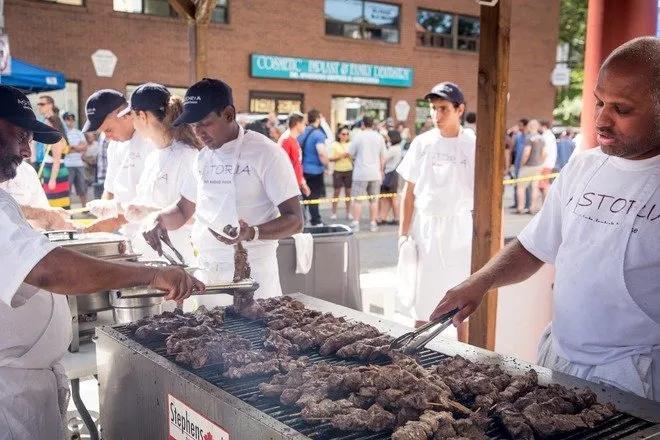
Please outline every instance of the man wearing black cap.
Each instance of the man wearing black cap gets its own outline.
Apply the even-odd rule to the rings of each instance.
[[[144,162],[148,153],[154,150],[153,144],[141,138],[135,131],[131,115],[123,113],[120,117],[119,113],[128,108],[128,103],[120,92],[110,89],[104,89],[95,92],[87,99],[86,108],[87,121],[83,128],[83,132],[98,131],[104,134],[105,138],[110,141],[107,154],[107,160],[108,164],[104,184],[105,189],[101,200],[96,200],[89,203],[90,212],[100,219],[87,228],[85,232],[113,232],[127,223],[122,213],[122,204],[127,204],[135,198],[137,185],[141,174],[144,168]],[[137,233],[138,225],[128,224],[125,229],[125,234],[130,240]]]
[[[437,292],[450,288],[469,274],[471,253],[474,174],[475,132],[461,128],[461,118],[465,110],[464,94],[456,84],[445,82],[435,85],[425,98],[429,102],[434,128],[416,137],[413,141],[408,152],[397,170],[405,180],[404,194],[401,204],[401,220],[399,232],[400,274],[409,273],[414,274],[408,283],[401,283],[410,287],[408,292],[398,291],[403,308],[418,321],[428,320],[430,312],[437,301]]]
[[[191,178],[181,191],[182,196],[177,204],[160,212],[155,219],[154,227],[144,235],[152,247],[161,254],[161,240],[169,240],[167,231],[179,229],[195,215],[195,222],[192,235],[194,245],[199,254],[198,263],[206,280],[216,282],[232,280],[233,271],[233,244],[245,241],[253,277],[260,285],[256,297],[269,297],[281,294],[276,254],[278,240],[300,232],[302,228],[302,211],[298,200],[299,190],[292,166],[284,150],[265,136],[243,129],[236,121],[231,88],[220,80],[204,79],[190,87],[185,96],[183,113],[173,125],[190,124],[205,147],[200,151]],[[208,305],[219,305],[224,298],[217,297],[196,298],[199,302]],[[237,234],[233,234],[227,225],[235,226]]]
[[[23,217],[17,203],[4,191],[0,190],[0,278],[2,282],[0,291],[0,438],[19,440],[64,440],[65,427],[61,414],[66,413],[68,397],[68,381],[59,361],[65,353],[71,338],[70,313],[65,295],[78,295],[126,287],[150,285],[166,292],[169,299],[182,300],[191,294],[194,289],[204,290],[204,285],[179,268],[156,268],[128,263],[116,263],[100,260],[57,246],[41,234],[33,230]],[[30,157],[30,142],[34,140],[53,145],[61,139],[61,134],[53,128],[38,122],[25,95],[16,89],[0,85],[0,183],[14,178],[23,159]]]

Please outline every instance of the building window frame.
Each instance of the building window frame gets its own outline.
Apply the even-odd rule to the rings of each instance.
[[[279,108],[279,101],[300,101],[300,112],[304,112],[304,94],[295,92],[266,91],[260,90],[250,90],[248,94],[248,109],[247,113],[252,114],[267,114],[270,112],[257,111],[253,111],[252,105],[252,101],[257,99],[270,100],[275,100],[275,108],[274,112],[279,115],[289,114],[291,112],[281,112]]]
[[[32,0],[32,1],[37,3],[48,4],[64,6],[69,6],[79,8],[85,8],[86,6],[87,0],[76,0],[80,2],[80,4],[76,4],[67,2],[67,0]]]
[[[459,35],[459,21],[462,19],[475,20],[479,21],[480,17],[464,14],[451,13],[453,12],[417,7],[416,25],[419,26],[419,13],[423,11],[426,12],[446,15],[451,17],[451,34],[439,33],[426,30],[416,30],[416,46],[421,47],[443,49],[448,49],[466,52],[478,53],[479,49],[479,43],[480,35],[475,37],[471,36],[463,36]],[[474,49],[462,47],[460,41],[467,42],[468,47],[472,42]],[[451,40],[451,46],[446,45]],[[441,40],[441,44],[436,43]]]
[[[332,124],[331,128],[336,130],[336,125],[339,121],[334,121],[333,106],[333,102],[337,99],[355,99],[377,101],[381,101],[385,103],[386,107],[384,111],[384,116],[383,120],[389,117],[392,117],[391,111],[392,111],[392,97],[374,96],[370,96],[359,94],[349,94],[345,93],[343,94],[335,94],[331,95],[331,114],[330,121]],[[356,122],[365,114],[360,115],[356,121]],[[349,121],[341,121],[343,123]]]
[[[360,0],[362,7],[361,23],[358,24],[334,19],[325,18],[325,34],[326,36],[365,41],[377,41],[389,44],[401,44],[401,24],[402,4],[388,1],[374,0]],[[374,3],[398,7],[397,22],[396,26],[386,25],[378,25],[369,23],[364,19],[365,13],[366,3]],[[381,30],[396,30],[397,34],[396,42],[385,39],[370,38],[366,37],[369,31],[374,29]],[[347,25],[357,26],[361,38],[355,38],[345,35],[344,26]],[[328,33],[328,24],[333,25],[340,25],[342,29],[341,34]],[[324,0],[324,8],[326,1]]]
[[[140,0],[141,11],[134,11],[118,9],[113,0],[113,11],[118,13],[129,14],[152,17],[171,18],[179,18],[179,16],[173,7],[169,3],[167,0],[156,0],[168,6],[169,13],[167,15],[145,12],[147,5],[147,0]],[[218,6],[217,1],[214,9],[223,9],[224,13],[225,21],[216,21],[211,18],[211,23],[224,24],[229,24],[229,0],[225,0],[225,6]],[[51,0],[44,0],[47,1]]]

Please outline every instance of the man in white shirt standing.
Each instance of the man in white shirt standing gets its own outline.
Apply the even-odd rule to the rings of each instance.
[[[386,146],[384,137],[373,128],[373,118],[365,115],[362,120],[362,129],[351,142],[348,152],[353,159],[352,190],[352,196],[356,197],[363,196],[377,196],[380,192],[380,185],[384,176],[384,170]],[[370,207],[370,229],[373,233],[378,230],[377,222],[378,218],[378,198],[369,199]],[[356,200],[353,206],[353,220],[351,225],[355,231],[359,231],[362,211],[362,201]]]
[[[269,297],[281,295],[281,290],[276,252],[279,239],[292,236],[302,230],[302,212],[299,200],[300,191],[289,158],[283,149],[265,136],[242,128],[236,121],[231,88],[223,81],[206,78],[189,87],[185,97],[183,114],[174,121],[174,127],[189,123],[205,147],[199,153],[190,178],[181,190],[181,197],[178,202],[154,215],[154,224],[144,235],[145,239],[161,255],[161,241],[169,242],[168,231],[179,229],[195,215],[192,237],[193,244],[198,253],[199,276],[209,283],[232,281],[234,270],[234,245],[243,241],[252,271],[251,276],[261,285],[254,297]],[[232,299],[219,294],[196,298],[198,304],[213,306],[230,303]],[[226,230],[234,227],[237,233],[233,235]]]
[[[75,115],[69,112],[64,112],[63,119],[67,127],[67,139],[69,146],[69,151],[66,155],[64,161],[65,165],[69,171],[69,178],[70,186],[75,189],[76,193],[80,199],[83,208],[87,202],[87,184],[84,164],[82,156],[87,150],[87,143],[84,134],[76,128]]]
[[[547,175],[553,173],[556,165],[557,155],[557,145],[556,138],[552,130],[552,124],[546,120],[540,120],[540,131],[544,142],[546,155],[541,172],[541,175]],[[547,199],[550,186],[550,181],[546,179],[539,182],[539,188],[542,194],[543,200]]]
[[[544,206],[517,238],[481,269],[445,294],[431,316],[435,318],[455,308],[460,309],[453,322],[457,324],[473,313],[489,290],[523,281],[535,273],[546,263],[555,265],[552,321],[541,338],[537,360],[539,365],[601,384],[613,386],[649,399],[660,401],[660,250],[657,242],[660,214],[660,60],[660,38],[643,37],[629,41],[612,52],[602,65],[595,88],[597,141],[601,147],[573,156],[553,184]]]
[[[86,105],[87,122],[83,128],[83,132],[98,131],[104,134],[106,139],[110,141],[107,152],[107,167],[104,184],[105,189],[101,200],[95,200],[89,203],[90,212],[100,219],[88,227],[85,232],[112,232],[127,224],[122,209],[122,204],[127,204],[135,198],[137,185],[143,170],[145,158],[155,147],[152,143],[141,138],[135,131],[131,114],[119,117],[118,113],[128,107],[127,101],[120,92],[110,89],[103,89],[92,94],[88,99]],[[124,231],[129,240],[137,233],[139,227],[135,224],[129,224]]]

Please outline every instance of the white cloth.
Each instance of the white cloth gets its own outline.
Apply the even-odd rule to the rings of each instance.
[[[557,273],[554,285],[552,343],[557,355],[571,363],[599,367],[598,374],[620,387],[644,395],[652,393],[656,400],[660,399],[660,391],[651,389],[644,393],[628,382],[618,382],[616,370],[620,365],[647,355],[656,359],[660,359],[660,288],[657,282],[657,275],[660,269],[660,249],[656,244],[656,223],[660,216],[660,156],[640,161],[633,161],[605,155],[599,148],[575,156],[563,169],[541,211],[520,234],[519,240],[528,251],[546,263],[555,264]],[[651,387],[652,381],[660,387],[660,366],[654,364],[651,377],[642,377],[646,385]],[[635,361],[637,367],[645,366]]]
[[[385,154],[385,160],[384,173],[386,174],[395,171],[402,159],[402,143],[397,144],[393,145],[386,149]]]
[[[353,165],[353,172],[352,177],[354,181],[381,181],[381,156],[384,156],[386,149],[385,141],[382,135],[374,130],[368,129],[360,132],[353,138],[349,146],[348,152],[354,158]]]
[[[17,174],[14,179],[0,183],[0,189],[4,190],[14,198],[19,205],[46,209],[51,208],[49,204],[41,183],[34,168],[26,162],[22,162],[16,170]]]
[[[64,429],[58,397],[59,390],[64,395],[69,389],[58,363],[71,340],[70,314],[65,296],[50,293],[23,283],[24,279],[39,261],[55,247],[46,237],[33,230],[22,216],[19,206],[6,192],[0,191],[0,246],[3,250],[1,268],[3,281],[0,293],[0,388],[0,440],[46,440],[63,438]]]
[[[120,203],[124,203],[129,202],[135,198],[137,191],[137,186],[144,167],[145,160],[148,154],[155,149],[154,143],[143,139],[135,132],[130,140],[123,142],[111,141],[108,146],[108,150],[107,154],[108,164],[104,186],[105,190],[113,194],[115,199]]]
[[[546,157],[543,164],[543,168],[553,169],[555,167],[557,158],[557,145],[556,138],[551,129],[546,129],[542,134],[543,139],[545,147]]]
[[[397,284],[396,297],[403,310],[408,310],[413,306],[415,298],[417,281],[417,273],[418,261],[417,248],[412,238],[408,237],[399,248],[399,255],[397,267]]]
[[[293,235],[296,253],[296,274],[307,274],[310,270],[312,265],[314,253],[314,243],[312,234],[308,233],[299,233]]]
[[[173,141],[169,147],[162,149],[156,149],[147,156],[137,189],[137,196],[128,204],[124,208],[129,204],[163,209],[177,202],[181,196],[181,189],[192,173],[194,164],[197,158],[197,149],[178,141]],[[192,265],[195,260],[194,251],[191,240],[192,225],[185,225],[181,228],[168,233],[173,245],[182,255],[187,265]],[[142,255],[141,260],[164,260],[146,242],[141,234],[136,234],[132,242],[133,250]],[[150,222],[149,218],[138,223]]]
[[[64,163],[67,168],[72,167],[83,167],[84,165],[82,158],[82,153],[78,152],[73,152],[71,149],[68,154],[66,154],[64,159]],[[68,129],[66,135],[69,146],[78,146],[82,142],[86,142],[85,136],[79,129],[74,128],[72,129]]]
[[[263,135],[240,128],[238,138],[215,150],[205,148],[200,151],[191,176],[182,188],[181,195],[187,199],[196,203],[196,221],[192,232],[193,244],[199,255],[198,262],[201,268],[216,274],[209,278],[221,276],[220,281],[230,281],[233,274],[234,248],[218,241],[208,230],[207,222],[200,220],[207,213],[219,212],[221,205],[228,211],[235,207],[237,219],[242,219],[250,225],[259,225],[279,217],[278,205],[289,199],[299,196],[299,189],[288,157],[283,149]],[[261,285],[255,296],[263,295],[272,296],[281,294],[276,256],[277,240],[257,240],[243,244],[247,250],[253,278]],[[222,295],[213,295],[213,301]],[[232,220],[225,215],[227,221]]]
[[[410,310],[401,310],[414,318],[426,320],[445,292],[469,276],[472,238],[472,218],[476,138],[472,132],[462,130],[456,138],[443,138],[439,130],[435,129],[418,136],[412,143],[408,153],[397,170],[404,179],[415,184],[415,212],[410,234],[417,248],[417,278],[414,303]]]

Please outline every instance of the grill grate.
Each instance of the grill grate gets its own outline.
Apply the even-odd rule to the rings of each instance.
[[[275,398],[263,396],[257,386],[267,378],[262,376],[238,380],[231,380],[223,377],[217,364],[194,370],[185,364],[176,362],[173,356],[167,354],[164,340],[145,343],[137,341],[146,348],[251,405],[289,427],[314,440],[351,440],[355,439],[368,440],[390,439],[391,433],[373,433],[365,431],[357,431],[347,432],[335,429],[328,423],[311,425],[301,420],[299,408],[284,406]],[[578,431],[566,436],[558,436],[550,440],[613,440],[620,439],[653,426],[653,423],[622,413],[618,414],[595,429]],[[250,340],[255,348],[263,348],[264,325],[238,316],[227,314],[223,330],[234,332]],[[346,360],[333,356],[321,356],[316,349],[305,354],[313,362],[325,362],[331,364],[354,365],[365,365],[358,361]],[[448,357],[440,353],[425,349],[418,356],[419,363],[424,366],[430,366]],[[510,438],[501,425],[494,423],[486,434],[492,439],[506,439]],[[132,335],[125,326],[121,325],[113,328],[133,340]],[[386,364],[385,360],[373,364]]]

